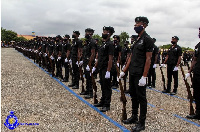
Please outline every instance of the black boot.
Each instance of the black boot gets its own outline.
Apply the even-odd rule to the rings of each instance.
[[[93,105],[96,107],[102,107],[103,105],[103,103],[101,102],[98,103]]]
[[[191,119],[196,119],[200,120],[200,115],[194,114],[196,115],[187,115],[186,118]]]
[[[86,91],[82,92],[81,91],[80,95],[87,95],[88,92]]]
[[[105,112],[109,110],[110,110],[110,106],[105,107],[107,106],[105,106],[100,109],[101,112]]]
[[[73,89],[79,89],[79,87],[80,86],[76,85],[71,88]]]
[[[84,98],[87,99],[93,98],[93,95],[91,94],[86,95]]]
[[[135,132],[139,132],[143,130],[145,130],[145,125],[141,123],[138,123],[136,126],[132,127],[132,131]]]
[[[134,124],[138,122],[138,117],[136,115],[132,115],[131,117],[126,120],[122,120],[123,123],[126,124]]]
[[[167,90],[163,90],[162,93],[170,93],[170,90],[166,89]]]
[[[70,87],[74,87],[76,85],[73,83],[68,85]]]

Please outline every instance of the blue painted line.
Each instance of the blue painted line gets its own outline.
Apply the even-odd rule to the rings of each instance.
[[[121,125],[117,122],[113,120],[105,114],[103,113],[97,108],[85,100],[77,94],[72,90],[69,88],[58,79],[53,77],[46,71],[41,67],[40,67],[30,59],[22,54],[23,53],[18,52],[21,54],[30,61],[34,64],[39,68],[49,75],[60,84],[65,88],[71,93],[84,103],[86,104],[96,111],[105,118],[117,127],[119,128],[124,132],[131,132],[123,126]]]
[[[155,105],[148,103],[147,102],[148,105],[154,108],[157,107]],[[116,89],[112,89],[118,92],[120,92],[120,91]],[[131,97],[129,94],[125,94],[126,96]]]
[[[174,114],[174,116],[185,121],[189,123],[197,126],[198,127],[200,127],[200,124],[198,124],[189,120],[178,115]]]
[[[174,97],[185,101],[189,101],[189,100],[175,95],[171,95],[168,93],[163,93],[163,92],[156,89],[151,88],[147,87],[149,89],[157,92],[160,93]],[[192,102],[195,103],[195,101]]]

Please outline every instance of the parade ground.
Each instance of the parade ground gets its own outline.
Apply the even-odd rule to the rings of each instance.
[[[122,108],[122,103],[120,100],[120,89],[112,89],[112,98],[110,110],[104,113],[100,112],[99,109],[93,106],[93,99],[86,100],[79,94],[81,91],[81,81],[78,89],[73,90],[67,86],[71,83],[71,75],[69,81],[70,82],[62,82],[58,79],[53,77],[47,72],[36,64],[30,59],[24,56],[13,48],[1,48],[1,131],[4,132],[10,131],[23,132],[95,132],[110,132],[131,131],[131,127],[135,125],[124,125],[121,120]],[[156,71],[156,88],[147,88],[147,93],[148,107],[145,132],[200,132],[200,121],[196,120],[190,120],[185,118],[189,113],[189,102],[187,98],[188,95],[180,69],[179,71],[179,87],[176,95],[162,94],[163,86],[160,69],[157,66]],[[10,111],[13,111],[15,116],[18,120],[19,125],[13,130],[9,130],[4,124],[10,113]],[[128,119],[131,115],[131,99],[129,94],[126,94],[127,103],[126,106]],[[100,84],[97,82],[99,78],[96,79],[97,89],[97,95],[99,101],[101,96]],[[166,68],[163,68],[166,81],[167,79]],[[184,71],[187,72],[187,67],[184,65]],[[128,89],[129,84],[128,79],[126,84]],[[188,81],[191,84],[189,77]],[[193,105],[195,107],[194,102]]]

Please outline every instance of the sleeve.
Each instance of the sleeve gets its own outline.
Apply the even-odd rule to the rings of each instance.
[[[114,47],[112,43],[109,44],[108,54],[110,55],[114,55]]]
[[[82,48],[83,47],[82,42],[83,41],[79,40],[77,41],[78,47],[78,48]]]
[[[153,48],[154,44],[152,39],[148,36],[144,38],[146,39],[144,41],[145,45],[145,48],[146,52],[153,52]]]
[[[119,44],[118,48],[118,52],[122,52],[122,48]]]
[[[200,53],[199,49],[200,51],[200,43],[195,46],[195,51],[194,56],[197,57],[198,57],[198,56]]]
[[[178,49],[178,56],[182,56],[182,48],[180,46]]]
[[[95,41],[92,40],[91,43],[91,49],[96,49],[96,46]]]

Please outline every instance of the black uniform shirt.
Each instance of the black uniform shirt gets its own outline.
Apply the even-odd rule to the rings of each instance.
[[[55,55],[56,55],[60,54],[58,53],[61,52],[62,48],[62,46],[61,42],[57,42],[55,45]]]
[[[200,75],[200,41],[195,47],[195,57],[197,57],[197,63],[195,65],[194,70],[194,74],[196,74]]]
[[[146,52],[152,52],[153,50],[153,46],[154,44],[152,39],[145,31],[141,36],[135,43],[133,46],[132,52],[131,61],[129,68],[129,71],[131,75],[135,75],[140,76],[143,74],[144,70],[144,68],[146,60]]]
[[[118,60],[119,52],[121,52],[122,48],[119,44],[114,44],[114,59],[117,61]]]
[[[54,50],[54,46],[53,42],[50,42],[48,47],[49,55],[51,56],[53,54]]]
[[[158,53],[158,48],[154,43],[153,49],[151,61],[151,66],[153,66],[155,61],[155,57]]]
[[[46,42],[42,42],[42,52],[45,53],[46,53]]]
[[[71,53],[72,57],[73,58],[77,58],[78,54],[78,48],[82,48],[82,41],[78,39],[77,40],[73,40],[72,43],[72,47],[71,45],[72,51],[72,55]]]
[[[122,50],[121,57],[121,61],[126,61],[126,59],[129,52],[130,54],[130,48],[128,46],[124,46],[124,48]]]
[[[177,64],[179,56],[182,56],[182,48],[180,46],[176,45],[172,48],[172,46],[169,48],[167,53],[168,57],[167,64],[172,65],[176,66],[175,65]]]
[[[114,53],[114,48],[113,43],[109,40],[107,41],[102,43],[102,44],[98,52],[98,65],[99,69],[102,69],[107,68],[109,59],[109,55],[112,55],[113,57]]]

